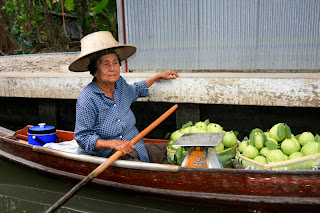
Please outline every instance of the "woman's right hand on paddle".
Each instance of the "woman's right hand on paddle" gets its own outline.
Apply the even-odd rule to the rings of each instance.
[[[122,140],[116,140],[115,146],[114,149],[122,152],[124,154],[122,154],[123,156],[130,153],[134,150],[134,146],[130,141]]]
[[[95,150],[113,149],[119,151],[121,151],[123,154],[124,155],[131,153],[134,149],[134,145],[129,141],[123,140],[110,140],[98,139],[96,142]]]

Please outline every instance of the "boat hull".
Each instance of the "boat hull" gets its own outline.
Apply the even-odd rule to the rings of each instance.
[[[136,195],[187,203],[225,208],[231,208],[239,210],[272,211],[281,209],[287,211],[305,210],[312,211],[320,207],[320,171],[267,171],[236,169],[208,169],[184,168],[176,166],[177,170],[160,170],[151,163],[149,169],[139,168],[129,168],[112,165],[91,182],[91,184],[104,188],[129,192]],[[33,146],[6,137],[0,136],[0,156],[16,163],[59,177],[67,178],[76,182],[82,179],[97,167],[97,163],[76,160],[37,151],[35,151]],[[139,162],[137,165],[142,164],[147,164]],[[73,154],[77,156],[82,155]]]

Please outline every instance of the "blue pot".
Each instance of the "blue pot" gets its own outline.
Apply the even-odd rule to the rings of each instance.
[[[37,125],[39,126],[34,126],[29,128],[28,131],[28,142],[29,144],[42,146],[47,143],[52,143],[56,142],[56,131],[55,127],[51,126],[46,126],[46,124],[45,123],[41,123]]]

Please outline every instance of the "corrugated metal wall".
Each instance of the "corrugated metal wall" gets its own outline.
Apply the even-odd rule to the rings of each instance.
[[[320,69],[320,0],[187,0],[124,0],[124,8],[126,37],[127,43],[136,45],[138,49],[137,53],[128,61],[130,70],[150,70],[165,69],[188,70],[254,70],[258,69],[267,70],[271,69],[288,70],[295,70]]]

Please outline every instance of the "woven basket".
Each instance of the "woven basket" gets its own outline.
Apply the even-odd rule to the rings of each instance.
[[[235,160],[235,164],[238,165],[242,166],[245,168],[249,169],[268,170],[313,170],[318,169],[319,166],[320,168],[320,153],[315,154],[302,157],[294,159],[284,161],[265,164],[260,163],[244,156],[239,153],[238,148],[236,153]]]
[[[217,152],[217,154],[218,154],[222,164],[225,167],[231,167],[232,165],[232,159],[234,159],[236,155],[237,144],[236,146],[229,148],[220,152]]]

